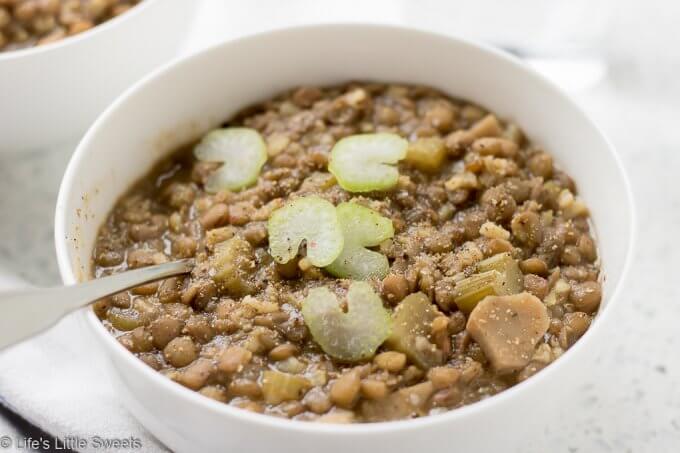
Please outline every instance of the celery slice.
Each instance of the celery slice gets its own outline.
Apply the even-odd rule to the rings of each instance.
[[[420,292],[407,296],[397,307],[393,315],[393,328],[391,336],[387,339],[386,343],[390,348],[404,353],[414,363],[420,368],[427,369],[442,363],[443,355],[441,351],[436,349],[435,345],[429,342],[432,321],[441,314],[425,294]],[[426,340],[424,348],[423,342],[418,339]]]
[[[353,202],[346,202],[338,205],[336,209],[340,225],[343,232],[345,244],[341,253],[335,261],[325,268],[329,273],[337,277],[364,280],[372,277],[381,278],[385,277],[389,271],[389,264],[387,259],[383,254],[364,248],[378,245],[385,240],[394,237],[394,229],[391,220],[382,216],[373,210]]]
[[[389,313],[383,306],[381,298],[377,295],[369,284],[364,282],[354,282],[350,285],[347,295],[347,309],[346,314],[341,308],[337,298],[327,287],[322,287],[311,289],[307,297],[303,302],[301,311],[305,322],[315,340],[327,354],[337,359],[348,362],[354,362],[372,357],[377,349],[391,333],[391,321]]]
[[[226,128],[214,130],[205,135],[201,141],[194,149],[194,155],[198,160],[212,162],[224,163],[209,176],[205,184],[205,191],[213,193],[223,190],[229,190],[236,191],[252,185],[257,179],[261,169],[267,159],[267,150],[265,142],[256,130],[248,128]]]
[[[351,192],[364,192],[384,190],[390,189],[396,185],[399,174],[395,164],[406,156],[408,145],[408,141],[395,134],[385,133],[355,135],[344,138],[337,142],[332,150],[328,169],[336,178],[340,186],[344,189]]]
[[[389,264],[387,258],[378,252],[372,251],[360,246],[354,247],[344,248],[340,256],[330,265],[325,268],[333,276],[341,278],[348,278],[356,280],[366,280],[373,277],[381,279],[385,277],[389,272]]]
[[[307,258],[314,266],[323,267],[332,263],[340,254],[343,248],[344,240],[337,216],[336,209],[331,203],[317,196],[306,196],[294,200],[272,213],[268,222],[268,230],[270,253],[278,263],[286,263],[297,256],[301,242],[306,239]]]

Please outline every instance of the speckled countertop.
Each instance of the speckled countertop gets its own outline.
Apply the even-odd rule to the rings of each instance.
[[[577,100],[612,140],[622,156],[633,185],[638,219],[638,239],[635,256],[616,315],[617,327],[599,353],[598,365],[584,371],[584,384],[579,395],[555,415],[556,422],[532,442],[531,452],[664,452],[680,450],[680,289],[676,272],[680,257],[680,246],[674,233],[680,229],[680,189],[677,184],[680,165],[680,137],[677,126],[680,116],[680,84],[674,70],[680,63],[680,54],[673,56],[673,47],[667,45],[675,27],[670,21],[680,13],[680,8],[660,1],[647,2],[643,11],[632,2],[621,2],[617,15],[607,26],[605,36],[599,41],[602,52],[606,52],[609,69],[607,77],[590,88],[573,93]],[[53,213],[59,182],[74,145],[64,145],[48,152],[0,155],[0,269],[10,269],[29,281],[39,285],[57,284],[59,280],[53,248]]]

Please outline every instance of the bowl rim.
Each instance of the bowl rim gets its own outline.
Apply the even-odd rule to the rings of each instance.
[[[33,46],[17,50],[0,52],[0,63],[28,58],[46,53],[52,51],[76,45],[89,38],[118,27],[120,23],[127,21],[137,15],[141,14],[153,4],[163,0],[142,0],[141,2],[119,15],[111,18],[81,33],[66,37],[55,42],[39,46]]]
[[[59,191],[55,215],[55,244],[59,271],[65,285],[74,284],[78,282],[69,258],[66,223],[67,216],[64,207],[77,178],[76,168],[90,148],[90,142],[121,104],[141,91],[158,77],[180,66],[191,65],[196,60],[225,47],[239,45],[242,41],[256,40],[267,35],[333,28],[367,29],[417,35],[433,39],[445,39],[500,60],[515,67],[533,79],[533,84],[541,84],[553,92],[563,105],[568,105],[590,125],[598,136],[615,164],[615,170],[622,179],[629,212],[630,233],[619,280],[611,291],[607,305],[598,312],[593,326],[559,359],[532,377],[486,399],[446,412],[406,420],[351,424],[327,424],[285,419],[251,412],[207,398],[167,378],[146,365],[127,350],[108,332],[92,310],[84,309],[88,323],[105,346],[120,360],[168,392],[174,393],[186,403],[194,405],[215,416],[234,417],[240,421],[269,428],[311,434],[365,435],[417,429],[425,426],[446,423],[454,423],[467,417],[480,414],[519,396],[540,382],[555,378],[583,349],[591,347],[591,339],[604,323],[605,318],[611,318],[614,306],[620,297],[632,260],[637,231],[634,201],[630,182],[620,157],[609,140],[575,100],[571,98],[564,90],[513,55],[490,45],[458,36],[435,32],[412,26],[367,22],[334,22],[281,27],[219,42],[190,55],[177,58],[154,70],[124,91],[97,119],[79,143],[68,164]]]

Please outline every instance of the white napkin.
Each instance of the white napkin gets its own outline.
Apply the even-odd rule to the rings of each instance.
[[[6,405],[27,420],[59,440],[72,436],[83,440],[89,445],[76,448],[80,452],[102,452],[93,441],[94,436],[111,439],[126,439],[131,437],[138,438],[144,452],[163,452],[167,450],[140,425],[124,408],[116,395],[107,371],[108,367],[96,340],[84,324],[82,313],[76,312],[66,317],[53,328],[38,337],[12,347],[0,353],[0,396]],[[0,291],[27,285],[23,282],[0,268]],[[13,440],[15,448],[20,435],[3,430],[0,434],[9,436]]]

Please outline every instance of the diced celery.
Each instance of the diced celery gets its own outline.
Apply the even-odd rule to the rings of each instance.
[[[301,376],[271,370],[267,370],[262,373],[262,392],[264,399],[267,404],[275,405],[285,401],[293,400],[297,400],[308,390],[312,387],[311,382],[307,379]]]
[[[437,137],[423,137],[410,144],[406,155],[405,162],[424,172],[433,173],[439,171],[446,157],[446,150],[443,139]]]
[[[389,271],[389,264],[387,259],[383,254],[364,248],[378,245],[385,240],[394,236],[394,230],[391,220],[382,216],[376,212],[353,202],[340,203],[336,209],[340,225],[343,232],[345,244],[341,253],[333,263],[326,267],[327,271],[337,277],[364,280],[372,277],[383,278]]]
[[[240,297],[250,294],[254,291],[254,287],[251,276],[256,269],[255,258],[253,248],[246,240],[239,236],[235,236],[225,241],[217,244],[214,246],[214,253],[209,259],[208,263],[211,275],[217,286],[221,289],[227,291],[231,296]]]
[[[476,274],[459,281],[454,288],[454,301],[460,310],[466,313],[470,313],[479,302],[487,296],[502,294],[504,279],[502,274],[494,269],[489,271]]]
[[[481,273],[491,270],[495,270],[503,274],[505,279],[503,287],[503,295],[516,294],[522,292],[524,288],[523,281],[523,274],[519,267],[518,261],[513,258],[510,253],[506,252],[495,255],[477,263],[477,271]]]
[[[267,159],[267,152],[266,145],[260,134],[255,129],[235,127],[214,130],[205,135],[201,141],[194,149],[194,155],[199,161],[218,162],[224,164],[209,176],[205,184],[205,191],[213,193],[223,190],[229,190],[236,191],[252,185],[257,179],[262,167]]]
[[[454,290],[454,301],[460,310],[466,313],[470,313],[479,301],[490,295],[495,296],[516,294],[523,291],[523,275],[516,260],[508,252],[495,255],[479,262],[476,267],[477,273],[458,282]]]
[[[271,214],[268,223],[268,233],[270,253],[278,263],[286,263],[297,256],[302,241],[306,240],[307,258],[314,266],[323,267],[332,263],[340,254],[343,248],[344,240],[337,216],[336,209],[331,203],[317,196],[307,196],[295,199]]]
[[[363,134],[346,137],[337,142],[332,150],[328,169],[336,178],[340,186],[344,189],[351,192],[364,192],[384,190],[390,189],[396,185],[399,174],[395,164],[406,156],[408,142],[396,134],[386,133],[377,133],[373,134]]]
[[[392,333],[386,342],[389,347],[405,354],[414,363],[421,368],[428,369],[442,363],[443,355],[429,340],[432,321],[441,314],[425,294],[419,292],[408,296],[398,305],[393,314],[393,328]],[[427,340],[424,346],[422,340]]]
[[[301,311],[305,322],[313,338],[327,354],[342,361],[353,362],[369,358],[373,356],[376,350],[391,333],[391,321],[389,313],[383,306],[382,300],[366,282],[354,282],[350,285],[347,295],[347,312],[343,311],[336,296],[327,287],[322,287],[311,289],[307,297],[303,302]]]

